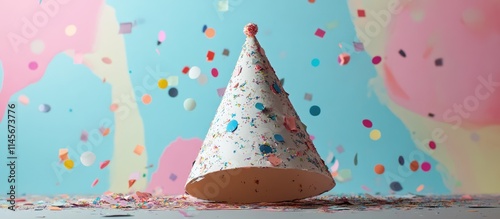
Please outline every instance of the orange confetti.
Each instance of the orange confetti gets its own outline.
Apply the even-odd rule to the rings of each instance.
[[[424,188],[424,185],[422,184],[418,186],[416,190],[417,192],[421,192]]]
[[[315,0],[308,0],[309,3],[315,3]]]
[[[268,160],[273,166],[277,166],[281,164],[282,162],[282,160],[275,155],[270,155],[268,158]]]
[[[331,173],[332,177],[334,177],[334,178],[338,176],[338,172],[336,171],[335,171]]]
[[[100,128],[100,131],[103,136],[107,136],[109,134],[110,130],[109,128]]]
[[[379,164],[377,164],[374,169],[375,173],[379,174],[383,174],[385,171],[385,167],[383,165]]]
[[[134,150],[134,153],[138,154],[136,155],[140,155],[142,154],[144,150],[144,146],[140,145],[137,145]]]
[[[145,104],[150,104],[152,100],[152,97],[148,94],[144,94],[142,97],[142,102]]]
[[[412,161],[410,164],[410,169],[415,172],[416,171],[419,169],[419,165],[418,161]]]
[[[215,29],[211,28],[207,28],[205,31],[205,34],[207,38],[213,38],[215,35]]]
[[[64,161],[68,159],[68,149],[64,148],[63,149],[59,149],[59,157],[61,161]]]
[[[207,54],[207,61],[211,62],[212,61],[213,61],[215,54],[213,51],[208,51]]]
[[[116,103],[114,103],[110,105],[110,109],[113,113],[114,112],[118,109],[118,104]]]
[[[107,57],[103,57],[102,60],[103,63],[107,64],[111,64],[112,62],[112,60],[111,59]]]
[[[51,206],[50,208],[49,206],[49,210],[54,211],[59,211],[63,210],[60,208],[55,206]]]
[[[129,187],[130,189],[134,184],[136,181],[135,179],[131,179],[128,181]]]
[[[107,167],[110,162],[110,160],[106,160],[106,161],[101,162],[100,167],[100,169],[105,169],[103,168]]]

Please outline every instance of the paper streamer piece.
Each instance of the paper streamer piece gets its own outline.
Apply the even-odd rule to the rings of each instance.
[[[293,107],[280,81],[274,71],[255,36],[258,30],[256,24],[248,24],[243,31],[247,36],[237,63],[199,153],[193,165],[185,187],[187,193],[197,198],[213,201],[236,203],[277,202],[307,198],[321,194],[333,188],[335,183],[324,162],[320,157],[306,129]]]

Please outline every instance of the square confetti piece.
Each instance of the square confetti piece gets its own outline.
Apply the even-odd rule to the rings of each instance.
[[[226,89],[224,86],[223,88],[221,88],[217,89],[217,93],[219,97],[223,97],[224,94]]]
[[[353,42],[353,45],[356,52],[360,52],[364,51],[364,47],[363,43],[359,42]]]
[[[68,158],[68,149],[64,148],[63,149],[59,149],[59,157],[61,161],[67,160]]]
[[[187,66],[186,66],[182,69],[182,73],[185,74],[187,74],[188,73],[190,68]]]
[[[323,30],[319,28],[318,28],[315,33],[315,35],[321,38],[323,38],[326,32]]]
[[[134,153],[138,154],[136,155],[141,155],[144,150],[144,146],[140,145],[137,145],[134,150]]]
[[[305,100],[311,101],[312,99],[312,94],[308,93],[306,93],[304,97]]]
[[[169,178],[171,181],[175,181],[177,179],[177,175],[176,175],[173,173],[171,173],[169,177]]]
[[[207,61],[213,61],[215,54],[214,52],[210,51],[208,51],[207,54]]]
[[[340,146],[336,146],[338,147],[336,148],[338,153],[343,153],[344,151],[344,149],[342,145],[338,145]]]
[[[224,49],[222,53],[224,56],[229,56],[229,50],[228,49]]]
[[[365,10],[359,9],[361,10],[357,10],[358,17],[366,17],[366,15]]]
[[[120,26],[119,30],[119,34],[126,34],[131,33],[133,25],[133,24],[129,22],[127,23],[121,23]]]
[[[178,76],[169,76],[167,79],[169,87],[170,86],[177,86],[179,81],[178,78]]]

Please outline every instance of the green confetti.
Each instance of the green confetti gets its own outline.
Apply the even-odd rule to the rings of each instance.
[[[354,165],[357,166],[358,162],[358,155],[356,152],[354,159]]]

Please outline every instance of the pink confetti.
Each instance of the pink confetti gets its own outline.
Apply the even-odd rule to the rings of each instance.
[[[315,35],[321,38],[323,38],[326,32],[323,30],[319,28],[318,28],[315,33]]]
[[[291,116],[285,116],[284,121],[284,125],[286,129],[292,132],[296,132],[297,130],[295,119],[295,117]]]
[[[372,58],[372,63],[375,65],[379,64],[382,60],[383,59],[379,56],[376,56]]]
[[[85,131],[82,131],[80,138],[81,141],[86,142],[87,142],[88,138],[88,132],[84,130]]]
[[[127,34],[132,32],[132,30],[133,24],[130,22],[126,23],[121,23],[120,26],[119,30],[119,34]]]
[[[362,122],[363,125],[367,128],[372,128],[373,124],[369,119],[364,119]]]
[[[100,169],[105,169],[103,168],[107,167],[110,162],[110,160],[107,160],[100,163]]]
[[[275,155],[273,154],[268,157],[268,161],[274,166],[277,166],[281,164],[282,162],[282,160]]]
[[[311,141],[315,140],[315,136],[311,135],[310,136],[310,140],[313,140]]]
[[[423,162],[421,165],[421,169],[425,172],[426,172],[430,171],[431,167],[431,164],[428,162]]]
[[[223,96],[225,92],[226,88],[224,87],[225,88],[221,88],[217,89],[217,93],[219,97],[223,97]]]
[[[193,217],[190,215],[186,212],[182,210],[179,210],[177,211],[185,217]]]
[[[336,148],[338,152],[339,153],[343,153],[344,151],[344,149],[342,145],[338,145],[340,146],[336,146],[338,147]]]
[[[92,185],[90,186],[95,187],[95,184],[96,186],[99,181],[98,179],[95,179],[92,184]]]
[[[361,188],[367,192],[372,192],[371,189],[364,185],[362,185]]]

